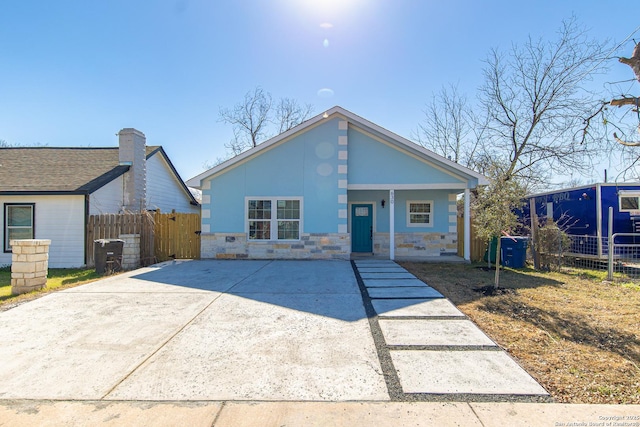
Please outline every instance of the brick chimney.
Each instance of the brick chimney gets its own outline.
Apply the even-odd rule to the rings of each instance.
[[[124,128],[118,133],[119,139],[119,161],[120,165],[131,165],[130,169],[124,176],[123,210],[136,212],[146,209],[146,136],[141,132],[132,128]]]

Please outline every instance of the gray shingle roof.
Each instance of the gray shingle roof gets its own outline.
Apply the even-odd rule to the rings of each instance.
[[[41,193],[52,192],[91,193],[127,171],[129,166],[119,166],[118,148],[85,148],[22,147],[18,148],[0,148],[0,193],[27,192]],[[146,151],[148,155],[160,147],[147,146]]]

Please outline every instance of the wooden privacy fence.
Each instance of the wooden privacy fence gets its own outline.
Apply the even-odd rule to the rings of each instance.
[[[155,263],[177,258],[186,259],[196,259],[200,257],[200,215],[196,213],[169,213],[165,214],[158,212],[151,212],[93,215],[88,216],[86,238],[87,266],[95,266],[94,251],[94,241],[100,239],[117,239],[123,234],[140,234],[140,265],[145,266]]]
[[[476,237],[475,228],[471,222],[470,237],[470,260],[473,262],[477,262],[482,261],[487,247],[487,242],[483,239]],[[457,220],[458,246],[458,256],[464,257],[464,217],[458,217]]]
[[[117,239],[123,234],[140,234],[140,264],[144,266],[152,264],[154,260],[154,242],[153,219],[152,215],[146,212],[140,213],[109,214],[95,215],[89,215],[86,230],[86,246],[87,258],[86,262],[87,266],[92,267],[95,265],[94,251],[94,241],[100,239]]]

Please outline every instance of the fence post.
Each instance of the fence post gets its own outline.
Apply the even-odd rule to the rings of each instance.
[[[613,237],[613,207],[610,206],[608,210],[608,253],[608,274],[607,276],[608,280],[613,280],[613,262],[614,258]]]
[[[562,263],[563,250],[562,243],[562,231],[558,226],[558,233],[557,237],[558,243],[558,255],[557,259],[558,265],[558,271],[561,271]]]

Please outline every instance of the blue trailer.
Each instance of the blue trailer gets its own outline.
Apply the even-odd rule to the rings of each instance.
[[[539,223],[543,224],[550,219],[554,221],[571,237],[572,245],[568,254],[605,259],[608,255],[609,217],[609,207],[613,212],[611,230],[615,238],[614,243],[617,245],[634,247],[634,258],[638,258],[640,251],[636,245],[640,245],[640,183],[617,184],[613,183],[600,183],[567,189],[529,195],[522,213],[524,223],[529,226],[534,219],[530,207],[534,206]]]

